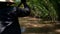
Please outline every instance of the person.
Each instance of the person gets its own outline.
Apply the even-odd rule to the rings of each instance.
[[[12,6],[10,5],[14,4],[14,1],[12,0],[0,0],[0,34],[21,34],[21,32],[20,25],[18,21],[18,17],[24,17],[29,15],[30,14],[30,10],[27,5],[23,7],[26,7],[22,9],[22,8]]]

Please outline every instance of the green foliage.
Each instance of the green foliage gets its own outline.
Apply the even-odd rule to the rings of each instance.
[[[21,1],[22,0],[14,0],[14,4],[15,2],[14,6],[18,6]]]
[[[31,15],[35,17],[48,18],[49,19],[50,17],[53,21],[54,20],[58,17],[57,14],[58,9],[57,8],[57,3],[60,3],[60,0],[27,0],[27,4],[30,6],[31,10]],[[19,1],[15,0],[15,4],[16,2],[15,6],[16,6],[22,1],[18,0]]]
[[[57,4],[54,2],[56,0],[30,0],[30,6],[33,11],[32,10],[32,15],[33,13],[35,17],[36,16],[44,18],[49,18],[45,16],[50,16],[51,19],[54,20],[57,18],[56,10],[55,7],[57,6],[53,6]]]

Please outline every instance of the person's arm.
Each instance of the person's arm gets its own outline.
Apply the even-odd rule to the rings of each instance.
[[[21,3],[17,6],[20,7],[22,5],[20,4],[26,5],[26,0],[21,0]]]
[[[17,6],[19,7],[22,3],[24,5],[24,9],[20,8],[17,8],[17,12],[18,16],[23,17],[28,16],[30,13],[30,7],[27,5],[26,0],[21,0],[21,3]]]
[[[17,16],[20,17],[24,17],[29,15],[30,13],[30,9],[26,7],[27,8],[21,9],[23,8],[17,8]]]

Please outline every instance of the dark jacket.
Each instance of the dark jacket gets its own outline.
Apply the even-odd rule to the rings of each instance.
[[[0,9],[0,34],[21,34],[20,26],[18,22],[18,17],[24,17],[29,15],[30,13],[30,11],[28,7],[24,8],[26,9],[17,8],[19,7],[15,7],[9,6],[11,7],[8,7]]]

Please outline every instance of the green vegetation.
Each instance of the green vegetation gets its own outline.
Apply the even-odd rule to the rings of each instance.
[[[60,0],[27,0],[27,4],[30,6],[31,10],[31,16],[36,17],[43,18],[44,19],[55,20],[59,19],[60,13],[59,12]],[[15,1],[16,4],[14,5],[16,6],[22,1],[18,0],[16,2],[16,0]]]

